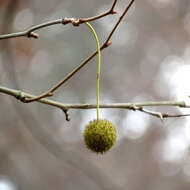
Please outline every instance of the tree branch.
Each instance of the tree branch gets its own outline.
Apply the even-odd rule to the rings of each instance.
[[[185,101],[147,101],[149,102],[133,103],[117,103],[105,104],[101,104],[100,103],[99,108],[103,108],[122,109],[127,109],[135,111],[140,111],[153,116],[161,118],[176,117],[190,116],[190,114],[181,114],[171,115],[167,113],[163,113],[146,110],[142,107],[164,106],[176,107],[189,108],[190,108],[190,105],[186,105]],[[46,98],[44,98],[42,99],[37,100],[37,102],[45,104],[56,107],[61,109],[65,112],[67,121],[68,120],[70,120],[67,111],[70,109],[96,109],[98,105],[94,104],[66,104],[56,101],[50,100]],[[21,101],[22,101],[23,98],[33,98],[37,97],[33,95],[28,93],[22,92],[22,91],[0,86],[0,93],[3,93],[14,97]]]

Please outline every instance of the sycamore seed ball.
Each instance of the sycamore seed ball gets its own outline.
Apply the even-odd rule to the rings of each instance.
[[[84,140],[86,145],[88,149],[92,150],[94,152],[98,153],[102,153],[106,152],[115,144],[117,136],[115,127],[114,127],[112,123],[106,120],[92,120],[94,121],[90,121],[88,125],[86,127],[84,131]]]

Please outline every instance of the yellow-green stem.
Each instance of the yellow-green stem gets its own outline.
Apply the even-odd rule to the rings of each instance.
[[[100,73],[100,66],[101,62],[100,51],[100,47],[98,38],[96,33],[92,26],[87,22],[84,23],[91,29],[91,30],[95,38],[97,46],[98,56],[98,64],[97,79],[97,92],[96,90],[97,94],[97,121],[99,118],[99,87]]]

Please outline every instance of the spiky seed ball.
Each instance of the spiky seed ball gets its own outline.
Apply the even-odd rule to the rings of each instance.
[[[90,121],[88,125],[86,127],[84,131],[84,140],[86,145],[88,149],[92,150],[93,152],[102,153],[106,152],[107,151],[115,144],[117,135],[116,132],[116,130],[112,123],[106,120],[92,120],[94,121]]]

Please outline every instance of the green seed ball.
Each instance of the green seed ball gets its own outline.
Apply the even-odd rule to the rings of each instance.
[[[92,150],[94,152],[98,153],[102,153],[106,152],[115,144],[117,136],[115,127],[114,127],[112,123],[106,120],[92,120],[94,121],[90,121],[88,125],[86,127],[84,131],[84,140],[86,145],[88,149]]]

